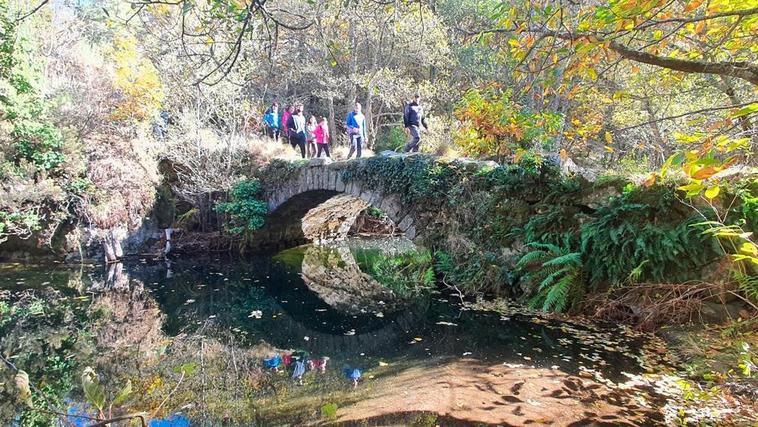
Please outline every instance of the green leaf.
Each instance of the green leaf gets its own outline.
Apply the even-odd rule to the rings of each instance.
[[[126,385],[119,391],[115,397],[112,402],[114,406],[118,406],[125,402],[128,399],[132,392],[132,383],[128,379]]]
[[[748,105],[742,108],[732,115],[732,118],[736,118],[745,116],[758,112],[758,102],[756,102]]]
[[[82,374],[81,378],[83,390],[88,401],[99,410],[102,411],[105,405],[105,391],[103,386],[99,382],[99,378],[95,372],[91,367],[87,367]]]
[[[174,368],[173,371],[176,373],[183,373],[186,375],[191,375],[196,371],[198,366],[197,363],[193,362],[189,362]]]

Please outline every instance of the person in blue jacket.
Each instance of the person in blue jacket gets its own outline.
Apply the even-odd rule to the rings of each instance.
[[[354,109],[348,114],[346,118],[347,132],[350,143],[350,149],[347,158],[350,159],[353,153],[356,152],[356,158],[360,158],[362,145],[366,143],[366,120],[361,111],[361,104],[357,102],[354,105]]]
[[[263,120],[266,127],[267,132],[268,136],[278,142],[281,130],[281,122],[280,117],[278,111],[278,102],[274,102],[264,115]]]

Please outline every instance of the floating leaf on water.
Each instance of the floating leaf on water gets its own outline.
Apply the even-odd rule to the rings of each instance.
[[[185,301],[184,305],[188,305],[193,303],[197,300],[193,299],[189,299]]]
[[[441,321],[436,323],[438,325],[454,326],[458,326],[457,324],[450,322]]]
[[[527,399],[527,403],[534,406],[541,406],[543,405],[539,402],[535,400],[531,399]]]

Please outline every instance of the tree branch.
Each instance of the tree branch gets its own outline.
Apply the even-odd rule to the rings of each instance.
[[[616,52],[623,57],[630,60],[669,69],[691,73],[712,74],[736,77],[748,81],[754,85],[758,85],[758,67],[746,61],[728,62],[712,62],[689,60],[659,56],[648,53],[635,50],[614,41],[608,45],[610,49]]]
[[[624,131],[647,125],[663,121],[673,120],[679,118],[685,117],[691,115],[715,111],[734,109],[742,107],[753,104],[757,101],[752,101],[741,104],[707,108],[689,112],[673,116],[666,117],[652,120],[648,121],[638,124],[618,129],[614,129],[613,132],[617,132]]]
[[[29,17],[35,13],[39,10],[46,4],[50,1],[48,0],[43,0],[39,5],[26,14],[20,17],[15,20],[15,24]]]
[[[655,55],[637,50],[610,39],[605,39],[594,34],[562,32],[545,29],[527,29],[526,32],[534,33],[547,37],[552,37],[573,42],[581,40],[604,44],[624,58],[630,60],[673,70],[692,73],[722,75],[736,77],[758,86],[758,66],[746,61],[722,62],[712,62],[693,60],[688,60]],[[497,33],[515,34],[515,29],[496,29],[478,31],[476,34]]]

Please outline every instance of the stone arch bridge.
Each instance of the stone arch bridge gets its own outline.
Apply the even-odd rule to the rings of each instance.
[[[274,183],[263,181],[264,193],[268,205],[269,215],[265,226],[254,235],[252,246],[259,249],[281,249],[313,241],[345,238],[361,212],[370,206],[380,209],[406,237],[416,242],[423,242],[426,228],[432,216],[427,207],[405,204],[402,194],[388,192],[381,188],[373,188],[356,180],[344,181],[342,172],[370,159],[364,158],[344,161],[332,161],[325,159],[313,159],[288,174],[286,178]],[[496,166],[495,162],[490,162],[459,159],[455,162],[461,162],[474,169]],[[405,155],[392,152],[383,152],[380,156],[404,158],[418,154]]]

